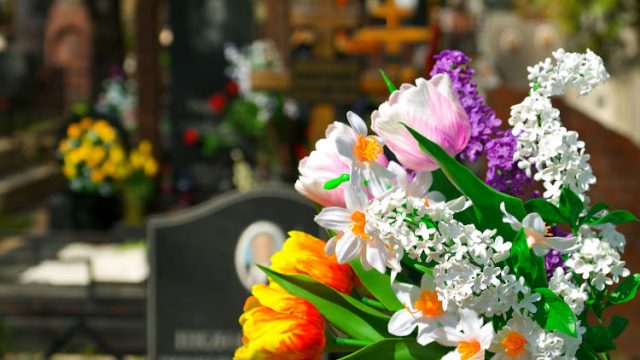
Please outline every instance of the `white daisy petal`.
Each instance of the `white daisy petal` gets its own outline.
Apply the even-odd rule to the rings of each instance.
[[[347,230],[352,223],[351,217],[352,211],[345,209],[337,207],[326,207],[328,208],[323,208],[319,214],[315,216],[314,221],[324,228],[328,229],[339,230]]]
[[[398,336],[406,336],[412,333],[416,326],[417,325],[416,320],[413,315],[406,310],[402,309],[394,313],[388,323],[388,333]]]
[[[344,234],[342,238],[337,241],[336,246],[336,256],[339,263],[343,264],[348,262],[357,257],[360,251],[361,247],[361,241],[357,239],[355,235],[349,231]]]
[[[383,242],[374,240],[370,240],[370,241],[366,246],[366,259],[369,264],[375,269],[379,272],[384,274],[386,270],[386,266],[385,264],[386,260],[385,251],[386,253],[385,247]]]
[[[526,215],[522,222],[522,226],[526,228],[534,231],[538,233],[545,234],[546,232],[546,225],[540,215],[536,213],[531,213]]]
[[[368,132],[368,130],[366,124],[362,118],[358,115],[352,111],[348,111],[346,116],[348,121],[350,125],[353,129],[358,135],[366,136]]]
[[[339,137],[334,140],[339,154],[349,159],[353,160],[354,158],[354,154],[353,154],[355,143],[353,138]]]

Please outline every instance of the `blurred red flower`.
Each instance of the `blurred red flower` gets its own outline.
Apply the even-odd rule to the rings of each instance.
[[[227,102],[227,100],[226,96],[222,93],[215,93],[209,98],[208,103],[209,107],[213,112],[215,114],[221,114],[226,106]]]
[[[199,138],[198,132],[193,128],[188,128],[184,131],[183,136],[183,143],[186,145],[193,145],[197,143]]]
[[[232,81],[230,81],[226,83],[225,88],[226,91],[229,96],[237,96],[239,91],[239,88],[236,82]]]

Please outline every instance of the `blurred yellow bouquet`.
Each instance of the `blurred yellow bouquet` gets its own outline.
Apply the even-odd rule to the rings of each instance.
[[[122,183],[122,187],[124,211],[124,220],[129,225],[140,225],[143,223],[146,204],[153,190],[153,179],[158,171],[158,163],[153,154],[152,144],[147,140],[141,140],[137,147],[132,149],[127,160],[127,174]]]
[[[65,176],[69,181],[71,191],[79,193],[98,193],[106,196],[112,192],[115,182],[124,179],[128,175],[126,160],[126,155],[120,138],[116,129],[104,119],[96,119],[86,116],[75,122],[69,124],[66,130],[66,137],[62,138],[58,145],[58,155],[62,163],[62,169]]]

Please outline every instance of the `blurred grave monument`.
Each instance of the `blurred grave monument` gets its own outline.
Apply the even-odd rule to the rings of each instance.
[[[240,47],[248,43],[253,39],[253,19],[252,2],[248,0],[194,0],[187,3],[171,2],[168,5],[170,25],[174,35],[170,49],[171,63],[170,116],[171,152],[178,176],[178,186],[185,189],[192,188],[205,193],[219,192],[231,188],[231,159],[223,156],[216,160],[217,165],[211,165],[212,161],[204,162],[197,151],[189,148],[182,140],[185,129],[215,126],[221,119],[212,117],[208,102],[209,97],[215,92],[224,91],[224,86],[228,81],[225,71],[224,45],[230,43]]]
[[[289,230],[299,230],[318,235],[319,229],[312,219],[316,212],[309,202],[292,190],[284,188],[267,188],[247,192],[224,194],[177,214],[152,218],[148,225],[150,276],[148,284],[148,358],[161,360],[177,359],[231,358],[237,346],[241,345],[241,331],[237,324],[245,300],[252,285],[266,282],[266,277],[253,263],[267,264],[272,254],[281,248]]]
[[[62,0],[56,0],[51,6],[48,14],[44,37],[45,41],[44,58],[46,66],[60,69],[63,73],[63,82],[64,102],[67,110],[71,109],[74,104],[89,100],[92,94],[93,33],[94,29],[89,10],[83,2],[78,2]]]

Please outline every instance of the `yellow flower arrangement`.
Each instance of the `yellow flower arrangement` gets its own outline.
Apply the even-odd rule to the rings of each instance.
[[[84,117],[78,121],[69,124],[66,130],[66,137],[60,140],[57,151],[62,163],[62,172],[69,181],[71,189],[76,192],[103,193],[108,193],[112,191],[114,181],[123,178],[126,174],[126,159],[124,155],[124,150],[116,129],[103,119],[94,119],[90,117]],[[119,157],[111,155],[115,153],[123,154]]]

